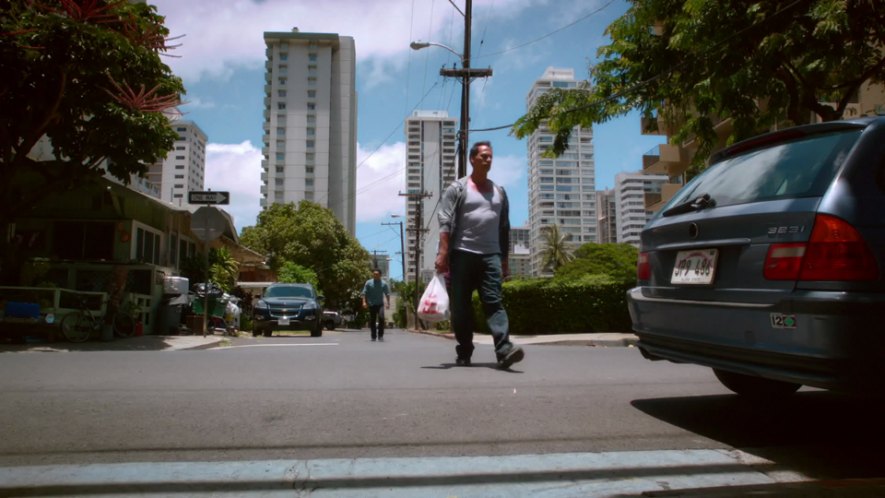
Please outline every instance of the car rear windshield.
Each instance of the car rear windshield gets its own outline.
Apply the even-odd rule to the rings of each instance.
[[[311,290],[309,288],[296,286],[281,286],[277,287],[269,287],[265,293],[265,297],[302,297],[309,298],[313,297]]]
[[[813,135],[752,150],[744,154],[726,159],[713,165],[686,185],[668,204],[665,209],[708,194],[717,206],[722,206],[785,198],[811,197],[823,195],[861,133],[861,129],[853,128],[833,132]]]

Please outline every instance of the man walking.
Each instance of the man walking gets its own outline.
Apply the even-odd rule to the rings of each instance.
[[[373,272],[373,278],[368,280],[365,284],[361,292],[363,308],[368,309],[369,313],[369,322],[372,341],[383,341],[385,321],[385,316],[384,309],[390,307],[389,288],[387,283],[381,279],[381,271],[376,268]]]
[[[474,290],[478,290],[487,323],[493,337],[498,366],[505,369],[524,358],[524,350],[510,341],[508,317],[502,301],[502,279],[509,274],[508,259],[510,229],[508,201],[505,190],[487,177],[492,164],[493,154],[490,142],[481,140],[471,147],[469,154],[472,171],[470,175],[452,182],[443,194],[438,215],[440,230],[439,250],[434,264],[438,273],[450,272],[451,289],[450,302],[453,329],[456,337],[456,365],[469,366],[474,348],[472,297]]]

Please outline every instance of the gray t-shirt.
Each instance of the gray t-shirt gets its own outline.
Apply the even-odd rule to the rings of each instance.
[[[457,219],[458,233],[453,245],[454,249],[460,250],[477,254],[495,254],[500,253],[499,240],[499,225],[502,206],[502,199],[500,191],[491,180],[487,180],[492,189],[486,192],[478,191],[475,185],[471,182],[466,185],[463,204]]]

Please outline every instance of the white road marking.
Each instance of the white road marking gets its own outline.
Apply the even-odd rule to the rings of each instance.
[[[262,344],[248,345],[232,346],[213,348],[207,350],[209,351],[221,351],[242,348],[276,347],[297,347],[320,346],[338,346],[340,343],[308,343],[304,344]]]

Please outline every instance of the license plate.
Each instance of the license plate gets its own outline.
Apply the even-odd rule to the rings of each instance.
[[[718,249],[694,249],[696,250],[678,251],[671,277],[671,284],[692,285],[708,285],[712,283],[715,273],[715,269],[718,256]]]
[[[289,318],[279,318],[278,321],[278,325],[285,326],[289,325],[290,323],[290,322]]]

